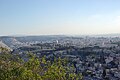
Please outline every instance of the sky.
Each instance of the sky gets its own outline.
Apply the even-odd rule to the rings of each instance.
[[[120,0],[0,0],[0,35],[76,35],[101,34],[105,34],[120,33]]]

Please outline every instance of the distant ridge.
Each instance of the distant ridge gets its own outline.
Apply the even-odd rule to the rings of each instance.
[[[92,36],[101,37],[120,37],[120,33],[115,33],[117,34],[102,34],[94,35]]]
[[[7,48],[7,49],[12,51],[12,49],[6,45],[6,44],[1,41],[0,42],[0,47]]]
[[[83,35],[83,34],[78,35],[80,34],[72,35],[64,35],[66,34],[62,35],[9,35],[11,36],[8,35],[4,36],[0,36],[0,38],[9,38],[22,37],[83,37],[87,36],[94,37],[120,37],[120,33],[112,33],[110,34],[87,34]]]
[[[69,36],[76,37],[120,37],[120,33],[117,33],[113,34],[92,34],[86,35],[88,34],[84,35],[71,35]]]

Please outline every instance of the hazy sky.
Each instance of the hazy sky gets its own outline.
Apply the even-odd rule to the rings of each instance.
[[[40,35],[47,34],[51,35],[56,34],[79,34],[77,35],[84,34],[99,34],[120,33],[120,0],[0,0],[0,35],[8,35],[27,34]]]

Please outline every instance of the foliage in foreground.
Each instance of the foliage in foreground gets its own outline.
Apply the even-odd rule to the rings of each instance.
[[[35,57],[37,56],[33,55],[29,55],[28,58],[28,59],[29,60],[25,61],[18,56],[17,55],[13,55],[7,52],[6,54],[5,50],[3,53],[0,53],[0,80],[81,80],[82,78],[81,74],[77,74],[70,70],[74,70],[74,67],[70,66],[68,68],[67,63],[68,62],[64,59],[58,58],[59,59],[54,59],[54,61],[46,60],[46,58],[44,57],[40,58],[40,59]]]

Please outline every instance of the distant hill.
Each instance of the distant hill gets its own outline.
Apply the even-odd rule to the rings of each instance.
[[[80,35],[75,36],[74,34],[74,36],[60,35],[48,35],[34,36],[13,36],[15,37],[11,36],[1,36],[0,39],[1,43],[0,41],[1,45],[2,45],[13,49],[18,48],[22,46],[28,46],[27,42],[30,43],[31,42],[35,42],[39,41],[39,42],[43,41],[47,42],[46,41],[50,42],[48,41],[52,41],[58,39],[60,39],[58,40],[65,38],[63,39],[68,38],[66,39],[70,38],[74,39],[72,38],[80,38],[88,36],[91,37],[120,37],[120,34],[102,34],[100,35],[86,35],[78,36]]]
[[[16,37],[4,36],[2,37],[0,37],[0,39],[2,42],[3,43],[7,45],[9,47],[13,49],[19,47],[23,45],[23,43],[17,40]]]
[[[67,37],[63,35],[42,35],[40,36],[28,36],[20,37],[16,37],[16,39],[22,42],[26,42],[39,41],[51,41],[55,39],[63,38]]]
[[[7,48],[9,50],[13,50],[1,41],[0,42],[0,47]]]
[[[98,35],[96,35],[94,36],[101,37],[120,37],[120,34],[102,34]]]
[[[65,37],[66,36],[58,35],[49,35],[51,36],[47,35],[49,36],[45,35],[47,36],[26,36],[20,37],[6,36],[1,36],[0,39],[2,42],[3,43],[7,45],[9,47],[13,49],[18,48],[22,46],[27,46],[26,42],[31,42],[40,41],[38,42],[43,41],[50,41],[54,40]]]

